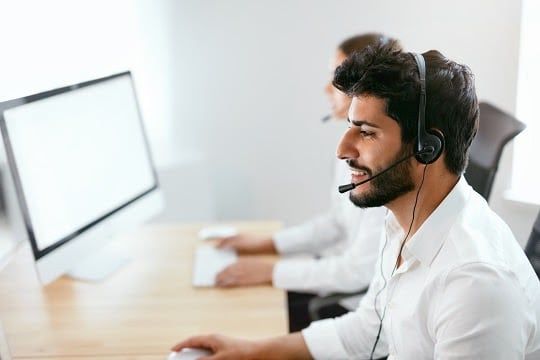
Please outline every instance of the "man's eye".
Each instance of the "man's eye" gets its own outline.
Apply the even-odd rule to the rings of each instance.
[[[359,133],[361,133],[361,135],[366,137],[374,135],[373,134],[373,132],[368,131],[364,130],[363,130]]]

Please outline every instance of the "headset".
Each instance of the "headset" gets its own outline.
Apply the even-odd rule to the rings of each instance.
[[[443,151],[445,143],[443,133],[435,129],[426,130],[425,122],[426,100],[426,70],[425,61],[422,55],[417,53],[411,53],[415,60],[416,61],[419,73],[420,87],[420,94],[418,116],[418,130],[415,151],[415,157],[417,161],[423,164],[430,164],[436,161]]]

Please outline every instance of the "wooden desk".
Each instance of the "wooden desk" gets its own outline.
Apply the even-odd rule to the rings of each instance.
[[[149,360],[165,358],[171,346],[183,338],[200,333],[219,333],[246,338],[260,338],[287,333],[285,293],[269,286],[233,289],[196,289],[191,286],[192,259],[195,246],[202,242],[195,237],[202,225],[148,225],[114,242],[114,247],[130,256],[132,261],[104,281],[95,283],[82,282],[63,277],[43,288],[40,284],[34,271],[30,246],[23,246],[0,274],[0,315],[14,359],[61,359],[65,360],[116,359]],[[235,223],[241,231],[270,233],[280,228],[277,222]]]

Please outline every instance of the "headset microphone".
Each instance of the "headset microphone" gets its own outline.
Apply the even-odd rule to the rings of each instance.
[[[333,115],[329,114],[327,115],[326,115],[323,117],[321,119],[322,122],[326,122],[330,120],[331,118],[332,120],[332,116]]]
[[[363,181],[356,183],[352,183],[344,185],[339,186],[338,189],[339,193],[344,193],[352,190],[358,186],[368,182],[383,174],[392,169],[403,162],[411,158],[419,155],[423,155],[433,153],[435,149],[430,146],[426,146],[422,151],[418,151],[411,154],[399,160],[391,165],[385,169]]]

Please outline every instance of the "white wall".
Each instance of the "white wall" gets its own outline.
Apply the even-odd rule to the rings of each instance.
[[[228,1],[164,1],[170,27],[172,66],[170,70],[175,99],[174,136],[178,153],[195,151],[203,158],[209,170],[219,219],[277,218],[292,224],[326,207],[330,180],[329,170],[340,129],[329,129],[317,120],[327,112],[327,103],[321,89],[328,76],[326,68],[328,59],[338,42],[351,35],[367,31],[382,31],[399,38],[408,50],[415,51],[438,49],[451,58],[468,64],[475,73],[479,97],[511,112],[515,109],[521,2],[501,0],[455,1],[430,1],[422,0],[361,2],[356,0],[326,1],[293,1],[289,2],[232,0]],[[491,201],[496,210],[508,221],[523,243],[528,235],[536,209],[503,200],[501,196],[510,172],[509,148],[505,153]]]
[[[448,56],[470,65],[476,75],[479,96],[513,113],[515,106],[521,1],[493,0],[457,1],[393,0],[368,2],[355,0],[323,1],[176,0],[100,1],[25,1],[12,3],[33,3],[29,12],[22,4],[11,25],[1,33],[15,34],[23,25],[33,30],[33,36],[28,36],[28,56],[15,59],[8,71],[14,83],[22,81],[24,85],[16,91],[0,88],[0,94],[24,95],[30,90],[49,87],[56,82],[69,83],[76,78],[83,78],[129,66],[134,68],[144,113],[167,196],[172,200],[166,220],[282,219],[286,224],[295,223],[325,209],[328,204],[334,149],[342,128],[321,123],[319,119],[329,111],[322,89],[328,77],[328,61],[336,46],[345,37],[367,31],[381,31],[399,38],[410,51],[438,49]],[[503,200],[500,195],[510,170],[510,161],[506,159],[496,181],[492,204],[510,224],[522,242],[527,235],[536,210]],[[64,26],[59,26],[54,14],[65,14],[73,18]],[[66,70],[64,54],[68,54],[71,70]],[[3,39],[2,65],[5,61],[6,47]],[[10,44],[6,49],[13,52],[19,44]],[[99,54],[98,59],[88,60],[96,50]],[[50,67],[43,66],[43,60],[49,60]]]
[[[165,140],[169,131],[165,126],[172,122],[168,119],[170,106],[167,100],[170,92],[167,86],[167,73],[162,70],[167,68],[169,39],[166,31],[165,16],[159,13],[161,8],[148,1],[120,0],[111,1],[103,0],[81,1],[59,0],[42,1],[38,0],[1,1],[0,43],[2,47],[2,55],[0,59],[0,101],[27,95],[127,70],[132,70],[138,87],[142,107],[153,142],[157,144]],[[162,147],[155,146],[159,152],[158,157],[162,159]]]

